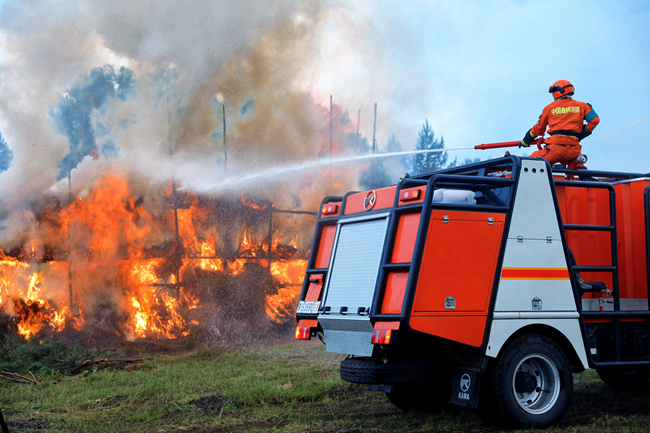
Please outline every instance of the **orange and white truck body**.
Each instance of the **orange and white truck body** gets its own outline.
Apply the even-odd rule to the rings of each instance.
[[[568,408],[572,389],[571,373],[594,367],[607,382],[647,380],[650,375],[650,310],[648,304],[648,255],[650,178],[643,175],[588,171],[555,170],[543,159],[507,157],[403,179],[395,186],[323,199],[297,313],[296,339],[307,339],[319,334],[329,351],[352,356],[341,363],[341,378],[384,392],[397,406],[407,409],[426,406],[421,384],[431,384],[430,400],[481,408],[489,402],[513,425],[549,425],[560,420]]]

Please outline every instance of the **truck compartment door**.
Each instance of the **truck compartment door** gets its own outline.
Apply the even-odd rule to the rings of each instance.
[[[422,258],[410,325],[413,329],[477,347],[482,345],[489,306],[502,239],[505,214],[493,213],[432,210],[429,232]]]
[[[368,313],[372,303],[388,225],[388,212],[367,217],[344,219],[340,219],[322,303],[318,319],[324,331],[328,351],[369,357],[373,348],[371,342],[373,327]]]

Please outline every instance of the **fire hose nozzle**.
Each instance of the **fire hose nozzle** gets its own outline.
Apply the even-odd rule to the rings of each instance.
[[[474,149],[480,150],[500,148],[507,147],[517,147],[520,145],[520,141],[508,141],[510,142],[487,143],[474,146]],[[541,149],[544,142],[543,137],[538,139],[534,140],[529,144],[533,145],[537,145],[538,149]]]
[[[588,159],[587,155],[581,154],[576,157],[576,161],[581,164],[585,164],[586,163]]]

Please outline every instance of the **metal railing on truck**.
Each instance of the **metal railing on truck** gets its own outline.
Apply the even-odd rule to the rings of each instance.
[[[383,299],[376,287],[371,308],[374,313],[371,317],[385,321],[401,321],[412,307],[431,215],[431,209],[437,208],[477,212],[488,211],[506,213],[509,219],[514,186],[520,165],[519,158],[511,156],[498,159],[406,178],[397,185],[394,204],[391,212],[385,247],[381,261],[377,282],[382,287],[386,287],[386,281],[390,272],[408,272],[408,275],[401,314],[385,314],[379,313]],[[391,263],[392,252],[400,215],[420,212],[420,221],[412,258],[410,263]],[[468,190],[483,193],[496,189],[502,189],[506,192],[496,197],[492,194],[484,194],[484,201],[493,201],[493,205],[485,203],[469,205],[465,204],[433,202],[434,190],[443,188]],[[426,187],[425,199],[420,203],[398,206],[400,191],[416,187]]]
[[[593,178],[598,177],[604,179],[596,181],[554,180],[555,185],[570,188],[587,188],[604,189],[608,190],[609,208],[609,225],[586,224],[562,224],[564,231],[606,232],[610,233],[609,251],[611,259],[611,266],[583,266],[571,262],[571,274],[578,272],[603,272],[612,274],[612,291],[613,311],[583,311],[582,306],[582,294],[589,292],[601,292],[601,285],[595,285],[595,290],[581,290],[577,283],[576,292],[577,305],[581,312],[582,327],[586,327],[585,320],[613,320],[616,361],[595,361],[592,356],[590,361],[593,367],[619,367],[623,365],[650,365],[650,360],[623,360],[623,336],[622,321],[632,319],[641,319],[650,320],[650,309],[633,311],[621,311],[619,279],[617,222],[616,209],[616,192],[611,182],[615,181],[642,178],[643,174],[620,173],[588,170],[581,170],[555,169],[552,173],[561,173],[576,177],[580,176]],[[645,189],[644,198],[646,228],[645,232],[647,263],[646,271],[650,273],[650,257],[648,253],[650,246],[650,187]],[[647,289],[650,303],[650,277]],[[584,328],[585,336],[589,336]]]
[[[379,314],[382,297],[377,295],[376,285],[370,311],[376,312],[372,316],[383,320],[402,320],[412,300],[426,235],[424,228],[428,227],[434,192],[435,188],[461,189],[485,192],[484,200],[493,204],[466,205],[443,203],[436,203],[436,207],[460,210],[508,212],[512,201],[513,192],[512,188],[520,166],[519,157],[507,156],[499,159],[480,162],[430,173],[404,178],[397,185],[392,208],[388,209],[390,213],[385,246],[383,253],[376,283],[385,286],[388,272],[405,271],[409,272],[404,301],[401,314]],[[316,226],[304,282],[300,299],[304,299],[309,287],[311,275],[327,274],[329,268],[315,268],[317,255],[324,227],[336,225],[345,215],[347,197],[356,192],[351,192],[343,196],[328,196],[321,201],[321,208],[330,203],[336,203],[340,205],[337,217],[319,215]],[[393,245],[400,215],[417,212],[421,214],[418,232],[412,258],[410,263],[390,263]],[[417,186],[425,187],[427,192],[423,202],[399,205],[400,191]],[[503,188],[502,194],[489,194],[490,190]],[[302,318],[316,315],[300,314]],[[387,212],[386,208],[377,212]]]

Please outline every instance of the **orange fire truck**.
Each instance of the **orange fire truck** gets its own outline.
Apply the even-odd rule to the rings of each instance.
[[[323,199],[297,311],[296,339],[322,338],[329,352],[350,355],[340,364],[341,379],[384,392],[398,408],[427,410],[448,402],[481,410],[515,426],[547,426],[559,422],[569,408],[573,388],[572,373],[594,368],[605,382],[626,387],[646,383],[650,375],[650,311],[648,303],[648,251],[650,227],[650,175],[551,168],[546,160],[508,155],[501,158],[402,179],[394,186]]]

